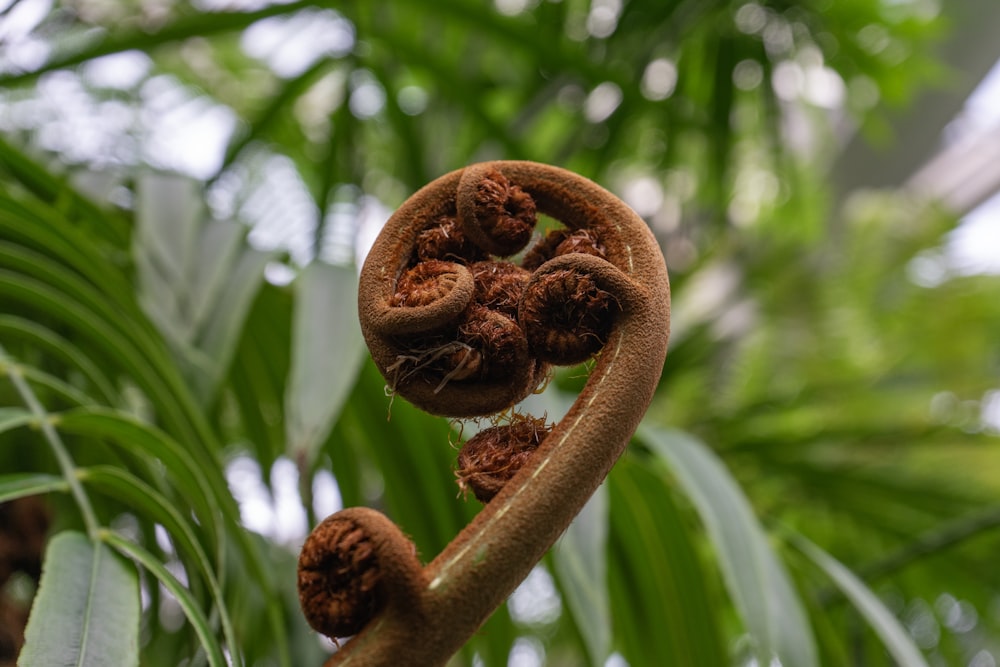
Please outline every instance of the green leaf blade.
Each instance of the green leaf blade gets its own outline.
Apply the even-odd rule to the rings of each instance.
[[[827,575],[851,602],[868,622],[871,627],[882,640],[887,650],[894,658],[897,663],[909,667],[927,667],[928,663],[919,649],[895,616],[870,589],[853,573],[839,561],[811,542],[800,536],[793,536],[791,542]]]
[[[221,589],[208,556],[198,539],[194,527],[168,499],[144,482],[127,472],[111,466],[97,466],[79,471],[80,478],[86,484],[135,508],[164,527],[181,552],[195,565],[189,572],[198,571],[209,586],[224,633],[232,654],[238,658],[240,653]]]
[[[13,339],[30,343],[82,373],[93,386],[96,392],[105,403],[116,404],[117,398],[114,387],[100,367],[76,345],[52,330],[25,318],[7,315],[0,315],[0,339]]]
[[[657,667],[661,665],[725,665],[731,662],[722,631],[723,624],[714,572],[710,572],[697,552],[699,541],[693,527],[676,503],[672,483],[663,473],[627,455],[615,465],[608,479],[611,506],[609,564],[609,587],[614,608],[613,621],[616,646],[632,667]]]
[[[565,600],[579,628],[592,665],[603,665],[611,651],[611,620],[610,597],[607,582],[607,551],[609,504],[607,485],[601,485],[567,529],[552,551],[553,561]]]
[[[25,473],[10,474],[0,475],[0,504],[25,497],[53,492],[68,492],[70,488],[66,480],[61,477],[47,474]]]
[[[33,419],[33,415],[27,410],[17,407],[0,407],[0,433],[14,430],[32,423]]]
[[[357,276],[353,268],[326,264],[316,260],[304,270],[298,280],[293,325],[293,346],[292,365],[286,397],[286,434],[289,452],[297,461],[301,455],[308,461],[313,459],[327,437],[354,385],[363,360],[365,347],[355,312],[357,301]]]
[[[203,528],[209,531],[215,542],[221,540],[225,522],[237,523],[239,514],[238,509],[221,474],[216,469],[200,466],[180,443],[158,428],[120,411],[101,408],[79,408],[58,415],[55,426],[61,434],[100,438],[140,459],[153,455],[164,465],[177,489],[190,503]]]
[[[700,515],[716,549],[726,585],[743,622],[755,641],[757,657],[765,665],[775,656],[784,664],[805,667],[818,665],[817,649],[807,614],[784,567],[773,550],[748,500],[723,464],[707,446],[684,433],[662,429],[645,428],[640,431],[641,440],[649,446],[673,472]]]
[[[206,655],[206,660],[211,667],[223,667],[227,664],[221,646],[215,637],[210,624],[190,591],[155,557],[146,549],[111,531],[104,531],[102,535],[104,542],[122,554],[138,562],[172,594],[176,597],[181,608],[197,635]]]
[[[99,667],[109,665],[138,665],[139,621],[141,615],[138,582],[134,569],[127,566],[104,544],[93,542],[81,533],[67,531],[57,535],[52,539],[46,552],[42,578],[25,635],[25,646],[17,663],[22,667]]]

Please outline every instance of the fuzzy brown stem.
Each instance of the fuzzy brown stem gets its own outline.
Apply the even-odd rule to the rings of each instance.
[[[411,602],[421,618],[416,624],[396,614],[383,614],[333,656],[327,665],[373,666],[388,665],[444,665],[516,587],[570,523],[622,453],[651,400],[662,369],[669,332],[669,287],[665,265],[656,241],[642,219],[616,197],[589,180],[559,168],[527,162],[496,162],[472,167],[478,173],[498,172],[533,197],[539,211],[558,219],[571,229],[589,228],[604,243],[607,260],[576,252],[546,261],[530,280],[567,267],[585,272],[614,297],[620,310],[582,393],[522,469],[476,517],[421,573],[419,600]],[[366,336],[373,331],[372,320],[381,316],[391,295],[392,283],[404,268],[413,244],[413,220],[424,219],[427,211],[446,209],[464,173],[460,170],[444,176],[419,191],[393,216],[371,253],[361,275],[360,311]],[[377,339],[371,354],[385,356]]]

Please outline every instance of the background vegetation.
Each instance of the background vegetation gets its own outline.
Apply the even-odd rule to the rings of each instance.
[[[951,75],[928,54],[950,28],[937,3],[920,0],[693,2],[685,0],[446,0],[419,2],[13,1],[0,11],[0,502],[0,547],[4,659],[13,662],[24,617],[33,607],[21,664],[313,665],[329,650],[301,621],[294,592],[296,547],[310,524],[342,504],[378,506],[399,522],[429,560],[478,510],[453,484],[455,425],[388,401],[354,324],[356,265],[379,222],[412,191],[444,172],[483,158],[530,159],[566,166],[613,189],[645,217],[663,244],[674,292],[673,337],[663,380],[643,428],[596,498],[534,574],[455,659],[455,665],[996,665],[1000,649],[996,420],[1000,302],[998,277],[929,270],[955,219],[898,191],[859,193],[846,208],[825,175],[849,132],[891,141],[892,109],[906,105],[921,86],[943,85]],[[559,376],[534,407],[555,418],[582,381],[578,369]],[[46,578],[36,587],[44,534]]]

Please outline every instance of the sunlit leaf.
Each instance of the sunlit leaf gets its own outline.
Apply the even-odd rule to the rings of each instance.
[[[235,261],[225,268],[225,272],[216,275],[215,281],[224,285],[211,306],[211,311],[198,339],[199,347],[209,359],[213,360],[210,375],[203,386],[198,387],[200,396],[213,396],[223,379],[222,375],[231,364],[252,303],[263,283],[265,266],[276,257],[274,252],[261,251],[246,247],[242,247]],[[214,263],[210,257],[203,256],[203,266]]]
[[[136,233],[134,237],[133,250],[138,268],[138,293],[143,307],[169,342],[185,369],[188,380],[199,399],[205,401],[212,399],[232,358],[244,320],[263,279],[264,268],[274,255],[245,247],[246,227],[238,223],[207,219],[202,203],[200,186],[193,180],[174,175],[148,174],[139,183]]]
[[[150,173],[144,176],[137,188],[136,230],[133,241],[140,288],[147,297],[144,306],[160,317],[181,317],[192,318],[194,314],[181,311],[187,281],[191,280],[198,267],[198,254],[201,247],[202,205],[197,183],[190,179],[177,175]]]

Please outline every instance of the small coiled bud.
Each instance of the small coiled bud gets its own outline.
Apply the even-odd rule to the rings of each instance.
[[[499,256],[509,256],[521,250],[529,242],[537,220],[535,200],[518,186],[511,184],[505,176],[497,170],[474,167],[467,168],[459,185],[457,205],[459,218],[468,238],[486,251]]]
[[[507,315],[473,303],[453,326],[442,333],[419,337],[411,337],[397,351],[393,362],[386,365],[385,372],[391,388],[419,407],[435,414],[458,417],[482,416],[505,410],[532,392],[545,379],[549,366],[530,357],[524,330]]]
[[[509,262],[484,261],[470,265],[475,284],[474,299],[476,303],[516,319],[520,297],[530,277],[530,272]]]
[[[369,312],[364,313],[365,326],[382,336],[406,336],[441,331],[453,323],[468,306],[472,299],[474,291],[474,280],[468,268],[461,264],[439,260],[434,260],[420,263],[404,271],[383,300],[364,306]],[[387,348],[384,356],[375,353],[376,361],[380,366],[396,355]]]
[[[298,590],[301,607],[308,622],[315,630],[332,638],[351,636],[363,631],[375,616],[393,616],[406,619],[407,623],[421,623],[423,611],[420,601],[420,592],[425,586],[422,565],[417,557],[415,545],[386,516],[375,510],[363,507],[350,507],[329,516],[313,529],[301,550],[298,565]]]
[[[466,493],[471,490],[477,499],[484,504],[490,501],[527,461],[552,429],[552,425],[547,425],[544,419],[515,414],[510,424],[487,428],[468,440],[463,446],[458,455],[456,474],[459,486]]]
[[[551,230],[525,254],[522,264],[523,267],[532,271],[538,268],[545,262],[555,257],[571,253],[583,253],[606,259],[606,251],[593,232],[585,228],[573,230],[561,228]]]
[[[416,307],[428,305],[447,296],[458,282],[458,277],[455,271],[453,263],[440,260],[428,260],[420,263],[406,270],[400,277],[397,282],[396,290],[390,299],[390,305],[396,307]]]
[[[441,260],[469,263],[486,259],[487,254],[467,238],[464,231],[454,216],[442,216],[432,225],[418,234],[416,241],[415,252],[418,261]]]
[[[544,361],[559,365],[570,365],[582,362],[593,356],[604,346],[620,307],[610,292],[600,288],[593,278],[585,273],[571,269],[558,269],[545,274],[526,288],[519,308],[519,320],[524,328],[532,355]]]
[[[518,367],[529,363],[527,348],[527,340],[523,331],[513,319],[499,312],[477,305],[471,307],[466,319],[458,326],[458,340],[466,344],[479,353],[480,357],[478,378],[500,380],[514,375]]]
[[[317,631],[332,638],[351,636],[360,631],[385,605],[385,593],[381,586],[381,574],[374,547],[361,526],[349,518],[333,515],[317,526],[307,539],[300,553],[298,572],[298,584],[300,603],[307,621]]]

